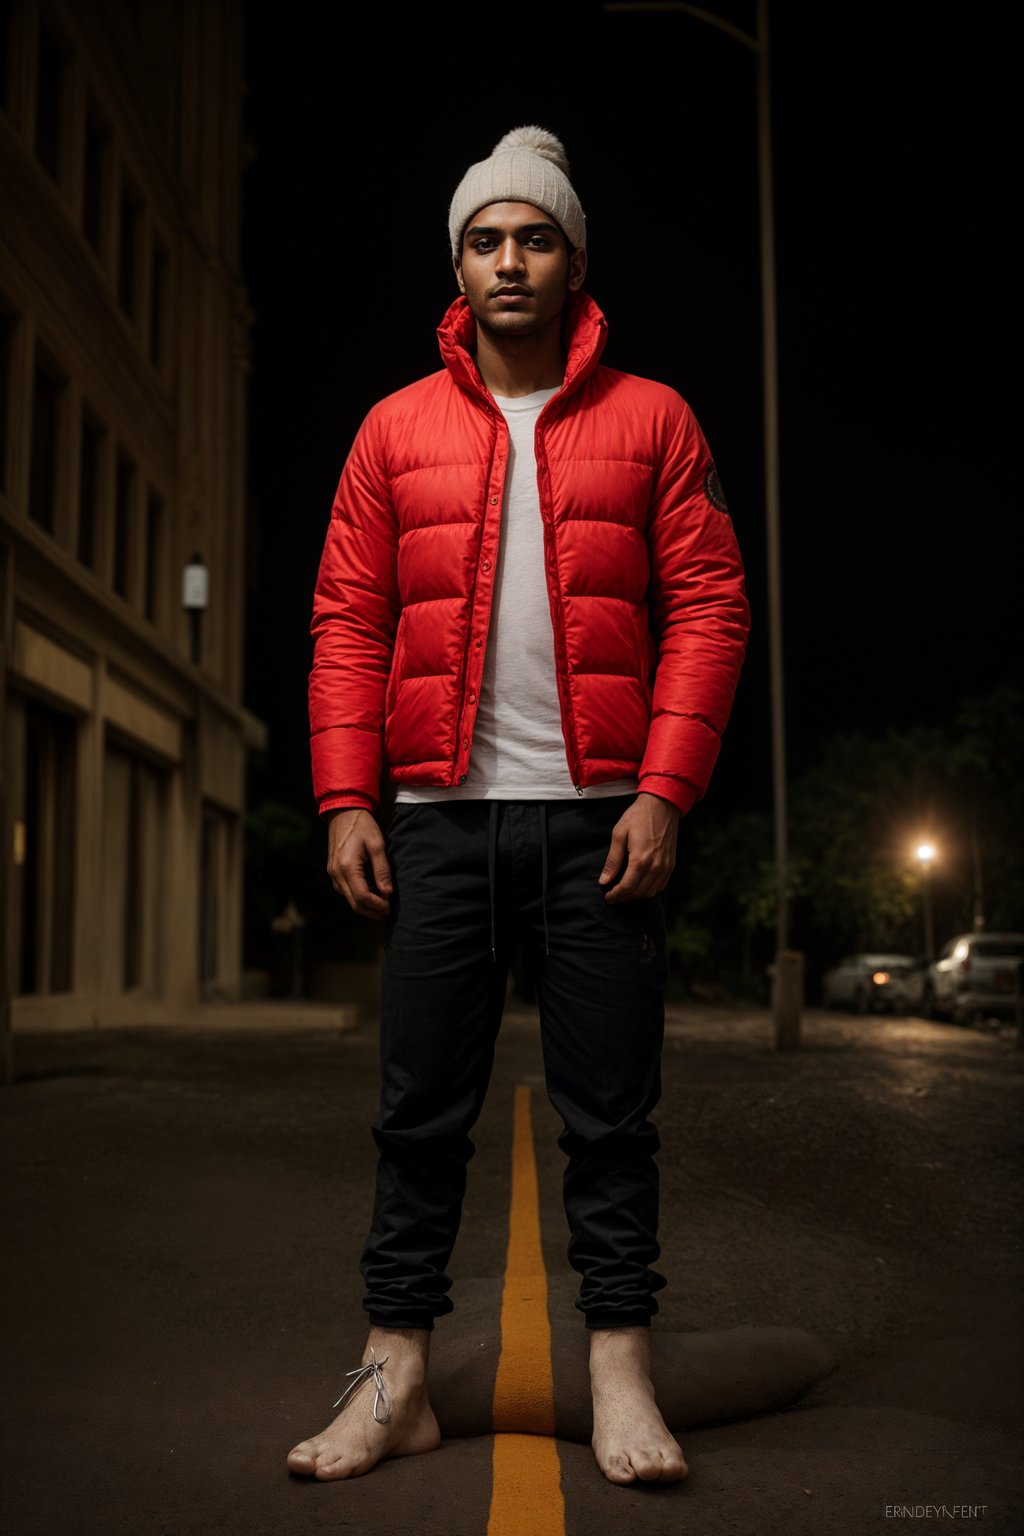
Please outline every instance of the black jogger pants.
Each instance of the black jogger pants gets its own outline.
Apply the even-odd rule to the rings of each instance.
[[[433,1328],[435,1318],[452,1311],[446,1268],[457,1236],[475,1125],[487,1090],[515,944],[520,937],[533,951],[548,1097],[565,1123],[557,1142],[565,1154],[564,1201],[570,1232],[569,1261],[582,1277],[577,1304],[589,1327],[646,1325],[658,1308],[653,1293],[667,1282],[649,1266],[658,1258],[658,1130],[647,1118],[660,1096],[667,951],[662,897],[609,903],[597,881],[609,848],[612,828],[635,794],[545,801],[466,799],[395,804],[385,837],[394,889],[385,925],[380,1029],[381,1097],[373,1134],[379,1155],[373,1219],[359,1266],[366,1286],[363,1304],[374,1325]]]

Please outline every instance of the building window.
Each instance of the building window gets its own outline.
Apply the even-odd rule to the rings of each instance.
[[[161,594],[160,585],[163,569],[162,551],[164,523],[164,503],[161,497],[151,490],[147,496],[146,519],[144,609],[145,617],[156,624],[161,618]]]
[[[8,4],[2,4],[0,8],[0,110],[10,113],[10,79],[12,7]]]
[[[63,444],[63,417],[67,383],[51,359],[37,349],[33,387],[29,498],[29,516],[50,534],[55,532],[58,470]]]
[[[66,82],[66,54],[44,21],[40,28],[38,40],[35,148],[36,156],[55,182],[60,180]]]
[[[0,307],[0,490],[7,491],[9,482],[7,465],[10,415],[11,374],[13,358],[15,321],[14,316]]]
[[[121,307],[130,318],[137,319],[140,289],[140,277],[139,268],[142,246],[142,200],[129,183],[125,180],[122,185],[120,215],[118,285],[118,300]]]
[[[80,561],[90,568],[95,568],[96,554],[96,540],[104,427],[86,407],[82,418],[77,555]]]
[[[225,924],[229,921],[230,895],[236,875],[235,863],[238,837],[238,818],[207,801],[203,806],[200,852],[199,933],[200,984],[202,997],[210,998],[217,994],[219,979],[227,961]]]
[[[136,757],[128,760],[126,803],[124,807],[126,818],[124,885],[125,892],[121,983],[124,991],[140,986],[142,971],[142,954],[144,925],[142,921],[143,856],[142,837],[142,796],[140,790],[142,766]]]
[[[86,117],[82,223],[85,236],[96,252],[102,256],[105,238],[106,213],[109,193],[112,159],[112,140],[108,129],[101,123],[91,108]]]
[[[205,987],[215,981],[218,969],[220,912],[219,841],[221,819],[212,808],[204,807],[202,826],[200,862],[200,981]]]
[[[72,718],[29,700],[24,707],[24,769],[22,813],[20,825],[21,926],[19,966],[19,991],[24,994],[64,992],[72,987],[73,955],[76,724]]]
[[[163,917],[167,772],[113,740],[107,742],[104,760],[103,865],[104,903],[103,959],[105,991],[142,990],[156,994],[162,989]]]
[[[136,472],[134,463],[123,454],[119,454],[117,459],[114,514],[113,587],[118,594],[127,599],[129,595],[131,558]]]
[[[162,242],[154,239],[152,262],[150,297],[150,321],[149,346],[151,362],[158,371],[162,369],[165,352],[167,288],[169,265],[169,252]]]

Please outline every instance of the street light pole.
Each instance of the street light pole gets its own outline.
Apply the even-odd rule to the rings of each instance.
[[[702,7],[679,0],[643,0],[639,3],[606,3],[608,12],[677,11],[721,31],[754,53],[756,61],[757,149],[762,337],[762,384],[767,580],[771,713],[776,935],[772,1003],[777,1048],[799,1046],[803,985],[802,955],[788,949],[788,837],[782,612],[778,357],[768,0],[756,0],[756,33],[750,33]]]
[[[765,498],[772,723],[773,799],[776,876],[777,951],[788,949],[786,756],[785,751],[780,534],[780,498],[777,323],[769,62],[766,0],[758,0],[757,100],[763,367],[762,387],[763,395]]]
[[[929,963],[934,960],[935,949],[931,883],[931,872],[935,857],[935,847],[930,843],[925,842],[919,845],[916,852],[922,871],[922,905],[924,934],[925,956]]]
[[[758,174],[760,229],[765,506],[770,679],[774,847],[776,887],[776,947],[772,994],[772,1007],[777,1049],[799,1047],[803,990],[803,955],[789,949],[787,768],[786,764],[782,608],[777,306],[775,258],[773,168],[771,131],[770,66],[767,0],[757,0],[757,76]]]
[[[980,843],[977,826],[977,810],[976,801],[972,805],[972,816],[970,841],[972,857],[973,879],[973,912],[972,925],[974,933],[982,932],[985,927],[985,909],[982,860]]]

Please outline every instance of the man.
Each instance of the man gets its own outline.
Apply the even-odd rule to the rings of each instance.
[[[289,1469],[324,1479],[362,1474],[384,1457],[431,1450],[440,1438],[426,1389],[433,1321],[452,1309],[445,1270],[457,1234],[473,1127],[486,1091],[514,943],[521,937],[534,955],[548,1094],[564,1120],[565,1202],[590,1347],[596,1461],[611,1482],[679,1479],[688,1469],[656,1406],[650,1376],[650,1321],[657,1308],[658,1132],[647,1117],[659,1099],[667,953],[662,893],[675,863],[678,821],[705,790],[731,706],[750,625],[740,555],[708,446],[687,404],[670,388],[601,366],[607,322],[585,291],[586,222],[558,139],[533,126],[514,130],[462,178],[448,216],[459,293],[438,331],[444,369],[382,400],[365,418],[340,478],[315,589],[310,704],[314,792],[328,825],[330,879],[356,912],[385,922],[381,1017],[382,1096],[374,1134],[379,1156],[374,1214],[361,1263],[370,1328],[362,1365],[334,1423],[288,1453]],[[375,821],[383,762],[398,790],[386,838]]]

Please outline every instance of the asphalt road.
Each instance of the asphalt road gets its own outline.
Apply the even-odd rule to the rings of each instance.
[[[314,1027],[299,1008],[293,1025],[259,1023],[256,1004],[251,1026],[120,1030],[18,1037],[15,1083],[0,1094],[4,1150],[2,1322],[5,1385],[1,1505],[4,1536],[312,1536],[321,1531],[386,1536],[485,1536],[489,1523],[493,1439],[486,1421],[500,1344],[500,1295],[507,1237],[513,1093],[517,1084],[531,1084],[556,1396],[567,1429],[557,1441],[567,1536],[866,1535],[907,1517],[928,1529],[975,1519],[989,1536],[1021,1525],[1021,1096],[1024,1060],[1011,1035],[916,1021],[809,1014],[800,1052],[776,1053],[767,1016],[708,1009],[670,1013],[661,1108],[664,1272],[669,1278],[654,1336],[660,1392],[685,1396],[686,1349],[710,1337],[754,1341],[801,1329],[832,1353],[838,1368],[793,1406],[679,1431],[692,1473],[676,1487],[613,1487],[597,1473],[579,1416],[586,1344],[566,1263],[556,1119],[544,1097],[535,1017],[527,1011],[507,1014],[453,1264],[455,1313],[434,1336],[444,1443],[434,1454],[387,1463],[365,1479],[328,1485],[290,1477],[283,1458],[292,1443],[324,1426],[365,1337],[356,1262],[371,1210],[376,1051],[373,1031]],[[524,1498],[520,1531],[530,1536],[537,1513]]]

